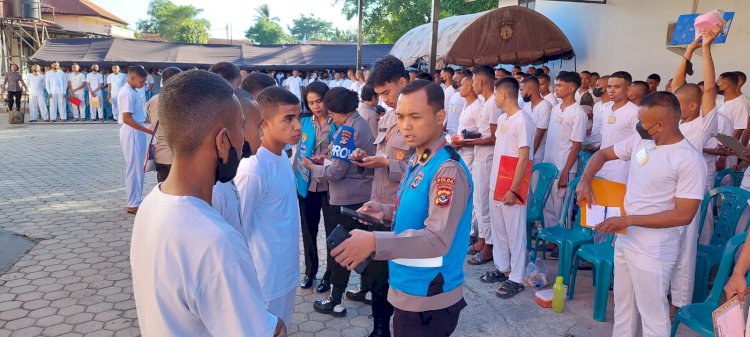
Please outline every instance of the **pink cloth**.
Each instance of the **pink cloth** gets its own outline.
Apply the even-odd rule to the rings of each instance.
[[[712,11],[702,14],[695,19],[694,25],[695,29],[696,37],[700,36],[702,32],[707,31],[721,31],[723,28],[726,21],[723,18],[724,12],[719,10],[712,10]]]

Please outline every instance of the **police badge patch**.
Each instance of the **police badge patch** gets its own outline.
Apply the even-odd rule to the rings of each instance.
[[[442,208],[450,206],[451,201],[452,197],[452,193],[455,183],[455,179],[451,177],[438,177],[435,181],[437,191],[437,195],[435,199],[435,205]]]
[[[411,185],[411,188],[414,189],[416,188],[423,178],[424,177],[424,173],[423,172],[419,172],[413,181]]]

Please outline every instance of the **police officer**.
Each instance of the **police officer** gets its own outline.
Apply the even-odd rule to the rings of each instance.
[[[395,204],[398,188],[410,155],[410,149],[396,123],[396,104],[401,90],[407,83],[407,74],[401,61],[393,56],[387,56],[375,61],[368,82],[388,105],[392,109],[380,119],[378,127],[378,135],[375,141],[377,148],[375,156],[366,157],[363,150],[358,149],[353,156],[354,159],[362,158],[362,163],[356,165],[374,169],[374,175],[371,200],[383,204]],[[393,307],[387,302],[388,284],[388,274],[387,261],[371,261],[361,279],[362,284],[357,291],[347,291],[346,296],[349,300],[364,301],[368,291],[372,291],[372,313],[374,321],[374,328],[371,337],[390,336],[390,327],[389,322],[393,312]],[[375,226],[372,230],[379,231],[391,231],[388,227],[379,228]]]
[[[358,209],[370,198],[372,183],[372,170],[360,168],[351,164],[350,157],[355,148],[363,148],[368,155],[374,154],[374,138],[367,123],[356,111],[359,102],[357,93],[341,87],[330,89],[325,95],[323,102],[336,126],[329,153],[330,164],[317,165],[307,158],[302,158],[303,165],[311,171],[311,178],[321,182],[328,182],[329,188],[329,204],[335,208],[344,207],[354,210]],[[330,267],[332,290],[328,298],[315,301],[314,309],[320,313],[329,314],[340,317],[346,315],[346,309],[342,304],[342,297],[348,283],[350,271],[334,262]],[[350,217],[337,213],[333,217],[333,222],[349,230],[364,227]]]
[[[372,255],[375,260],[389,260],[390,286],[388,300],[395,308],[393,324],[395,336],[444,336],[452,334],[456,327],[460,311],[466,306],[463,296],[463,275],[462,266],[465,249],[469,242],[473,190],[468,169],[455,149],[445,142],[442,126],[447,114],[444,110],[444,93],[438,85],[418,79],[404,87],[398,100],[397,114],[398,126],[408,145],[415,149],[399,188],[395,204],[384,204],[374,201],[367,202],[359,212],[381,219],[392,220],[393,232],[372,232],[353,230],[350,237],[331,252],[338,263],[351,269]]]

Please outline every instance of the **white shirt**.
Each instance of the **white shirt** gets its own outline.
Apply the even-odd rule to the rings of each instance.
[[[134,121],[140,124],[144,124],[146,117],[145,108],[138,93],[131,87],[129,83],[126,83],[119,92],[117,99],[118,107],[120,114],[127,113],[131,113]],[[118,123],[122,125],[123,123],[123,118],[119,118]]]
[[[636,134],[614,145],[615,154],[621,159],[630,161],[628,184],[624,202],[625,213],[629,215],[649,215],[671,210],[675,208],[675,198],[699,200],[703,199],[706,170],[703,158],[686,139],[675,144],[658,146],[651,140],[643,140]],[[626,235],[618,235],[617,244],[623,244],[648,256],[658,259],[674,259],[679,255],[680,239],[686,226],[657,229],[629,226]]]
[[[605,105],[600,117],[601,145],[602,149],[612,146],[628,138],[637,133],[636,126],[639,121],[638,116],[639,107],[632,102],[628,101],[625,105],[613,111],[614,102]],[[624,160],[613,160],[605,163],[601,170],[596,175],[601,178],[625,184],[627,181],[630,163]]]
[[[67,81],[70,82],[71,86],[71,90],[75,89],[82,85],[86,82],[86,77],[87,76],[82,73],[78,73],[70,72],[67,76]],[[74,93],[77,95],[83,95],[85,87],[85,86]]]
[[[682,134],[695,149],[704,156],[707,168],[707,176],[713,177],[715,173],[715,163],[718,158],[712,155],[704,154],[702,149],[710,147],[709,144],[714,135],[718,133],[718,116],[717,109],[715,108],[705,116],[699,115],[698,117],[691,121],[679,124],[679,127]]]
[[[445,104],[447,114],[446,125],[447,132],[452,135],[460,133],[461,129],[459,129],[460,117],[466,103],[465,98],[461,97],[460,93],[455,91],[448,100],[446,106]]]
[[[239,193],[237,188],[234,183],[231,181],[226,183],[217,182],[213,187],[212,200],[212,206],[223,218],[226,222],[238,231],[242,231],[241,222]]]
[[[27,84],[29,92],[29,96],[35,96],[44,95],[45,87],[45,75],[40,73],[36,75],[30,73],[25,80]]]
[[[350,79],[346,78],[346,79],[341,80],[339,85],[342,87],[347,88],[345,89],[350,89],[351,85],[352,85],[352,81]]]
[[[532,102],[525,103],[523,107],[524,112],[530,115],[534,123],[535,129],[539,129],[548,130],[552,106],[547,100],[542,100],[540,103],[533,107],[532,106]],[[544,156],[546,137],[546,131],[537,150],[533,154],[533,159],[535,162],[539,162],[543,161]]]
[[[750,103],[741,95],[731,100],[725,101],[723,105],[718,109],[719,113],[727,117],[732,123],[734,130],[741,130],[747,128],[748,115],[750,112]]]
[[[548,101],[553,107],[558,104],[561,103],[555,96],[553,92],[551,92],[544,96],[544,99]]]
[[[492,169],[490,175],[490,190],[494,191],[496,185],[501,156],[505,156],[519,158],[519,149],[525,147],[529,147],[529,154],[533,153],[533,143],[535,131],[534,122],[530,116],[522,110],[520,110],[511,116],[504,113],[499,118],[497,128],[495,133],[496,139],[494,149]]]
[[[284,86],[299,99],[301,100],[302,98],[301,88],[302,84],[302,80],[299,76],[296,77],[292,76],[294,77],[289,77],[285,82]]]
[[[464,130],[473,131],[475,132],[479,130],[478,124],[482,106],[484,101],[478,98],[471,104],[464,107],[460,115],[458,127],[457,129],[459,134]]]
[[[585,142],[595,147],[601,147],[601,121],[604,108],[605,110],[605,105],[613,105],[613,102],[605,102],[601,101],[596,103],[595,103],[592,109],[592,126],[590,134],[586,137]]]
[[[97,90],[94,88],[96,88],[103,84],[104,80],[103,79],[103,74],[91,72],[86,75],[86,83],[87,81],[92,89],[93,90]],[[94,93],[97,94],[102,91],[100,87],[97,93]],[[91,93],[94,94],[93,92]]]
[[[289,160],[283,152],[279,157],[262,146],[257,154],[241,161],[235,181],[240,196],[242,233],[250,248],[258,273],[258,277],[265,301],[270,301],[285,295],[295,288],[300,272],[299,254],[300,218],[295,179]]]
[[[63,72],[59,70],[58,71],[50,70],[45,75],[46,78],[45,87],[48,93],[54,95],[65,94],[67,91],[67,75]]]
[[[483,139],[491,136],[491,125],[496,125],[501,114],[504,113],[501,109],[496,107],[495,96],[493,95],[484,102],[482,106],[478,123],[478,130],[482,135]],[[488,161],[492,160],[494,151],[493,149],[494,145],[484,145],[480,146],[475,146],[474,149],[475,160],[484,161]]]
[[[445,86],[441,84],[441,86],[444,92],[444,108],[449,115],[451,113],[449,103],[450,105],[450,100],[452,96],[456,93],[456,91],[451,85]],[[459,109],[452,111],[455,113],[460,113],[461,109]]]
[[[126,82],[126,76],[124,73],[120,73],[116,74],[112,73],[107,76],[107,83],[109,86],[109,91],[112,98],[117,98],[120,90]]]
[[[278,319],[265,309],[250,253],[240,234],[226,223],[216,211],[204,201],[194,197],[169,195],[160,191],[160,186],[156,186],[144,200],[135,218],[131,243],[135,242],[130,251],[134,296],[141,332],[144,337],[155,336],[272,336]]]
[[[348,88],[350,90],[360,93],[361,89],[361,83],[358,81],[352,81]]]
[[[580,104],[581,100],[581,99],[585,93],[589,93],[591,96],[594,102],[595,103],[601,101],[601,98],[599,98],[593,95],[593,90],[594,89],[590,88],[588,90],[581,92],[579,87],[579,90],[576,90],[575,94],[575,98],[576,102]]]
[[[561,109],[561,104],[554,106],[551,113],[545,148],[544,162],[555,164],[560,172],[564,169],[569,155],[572,150],[572,142],[583,142],[586,134],[586,126],[588,119],[586,114],[577,102],[566,108],[563,112]],[[574,164],[568,173],[577,173],[577,166]]]

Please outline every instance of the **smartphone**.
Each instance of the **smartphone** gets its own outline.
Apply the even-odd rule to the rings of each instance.
[[[349,216],[356,220],[366,222],[372,225],[384,226],[383,222],[371,216],[365,214],[359,213],[354,210],[344,207],[340,207],[340,212],[342,215]]]
[[[349,232],[345,228],[338,224],[327,238],[326,241],[328,249],[331,250],[336,247],[350,237]],[[365,270],[371,259],[368,257],[367,259],[355,267],[355,271],[360,274],[363,274]]]
[[[350,159],[351,162],[359,163],[363,163],[363,159]]]

